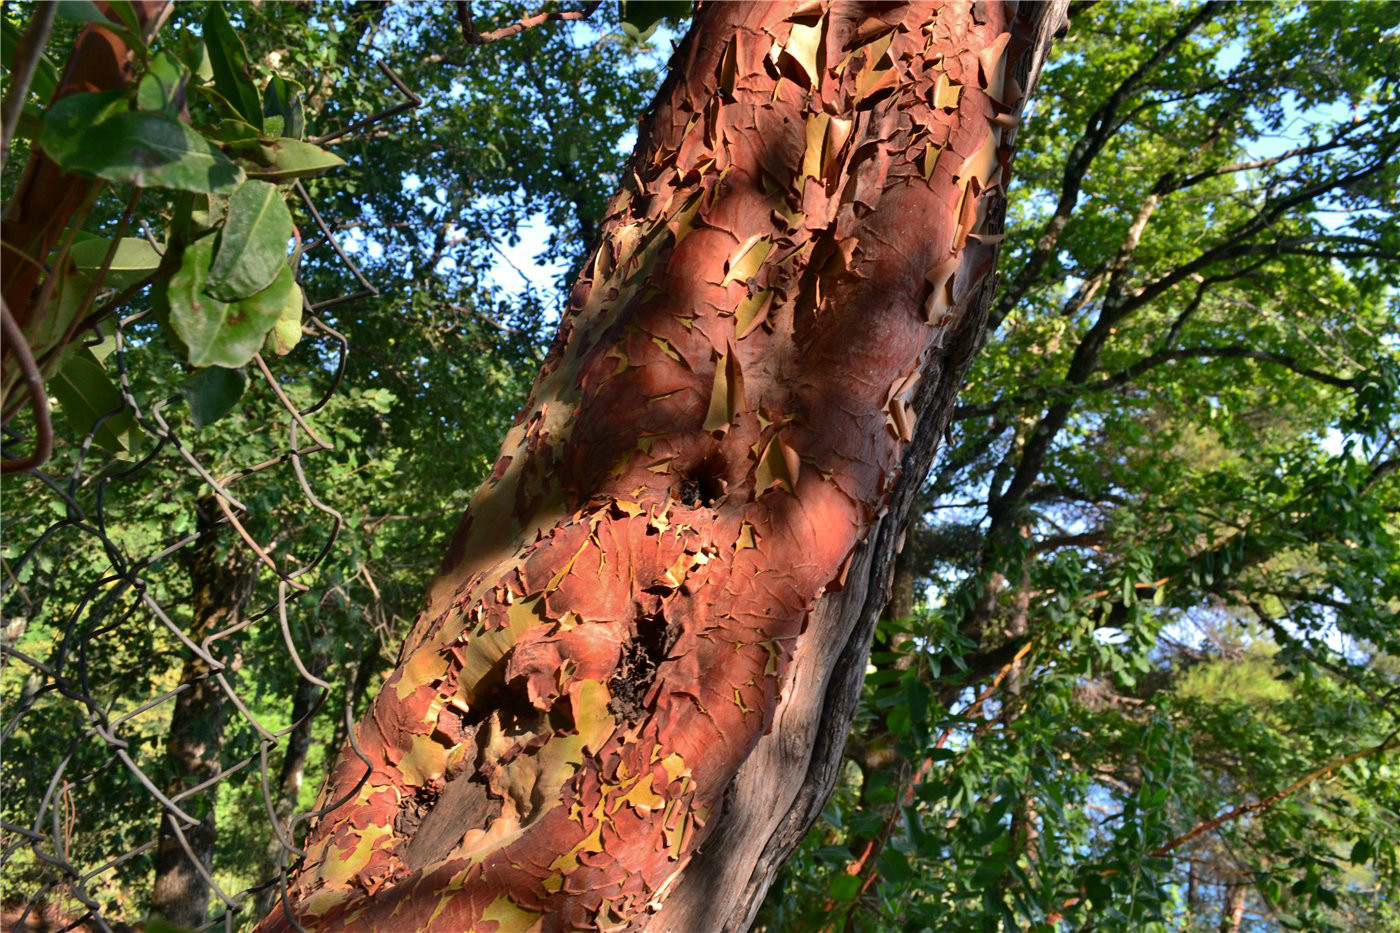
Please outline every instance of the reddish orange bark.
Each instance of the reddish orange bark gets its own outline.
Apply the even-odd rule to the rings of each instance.
[[[29,329],[35,309],[33,303],[43,272],[43,264],[89,189],[90,180],[66,174],[36,147],[31,153],[15,193],[7,207],[4,222],[5,259],[0,277],[0,292],[22,328]],[[128,86],[135,77],[131,51],[123,39],[101,26],[85,25],[78,36],[53,97],[53,102],[75,93],[117,89]],[[138,0],[132,6],[143,28],[164,15],[167,0]],[[105,0],[99,0],[98,8],[115,20]]]
[[[899,479],[900,457],[915,428],[918,385],[956,383],[979,327],[998,237],[985,235],[988,212],[999,210],[1022,92],[1010,75],[1032,49],[1037,15],[995,3],[867,3],[703,4],[645,128],[624,189],[612,202],[599,250],[577,286],[549,357],[489,479],[476,494],[394,672],[356,732],[371,769],[347,752],[332,773],[322,800],[350,799],[315,825],[290,895],[300,922],[313,931],[639,930],[686,868],[735,773],[773,722],[798,640],[831,636],[808,623],[819,600],[842,587],[853,557]],[[259,929],[289,930],[280,906]]]

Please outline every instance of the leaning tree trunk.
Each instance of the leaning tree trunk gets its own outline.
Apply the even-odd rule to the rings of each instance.
[[[872,623],[885,599],[896,527],[926,469],[984,321],[1016,118],[1061,8],[1002,3],[703,4],[672,68],[547,360],[491,476],[475,496],[394,671],[356,732],[368,766],[347,750],[327,781],[323,801],[341,803],[313,829],[288,904],[309,931],[743,930],[775,871],[829,794],[864,665]],[[280,907],[261,930],[291,928]]]

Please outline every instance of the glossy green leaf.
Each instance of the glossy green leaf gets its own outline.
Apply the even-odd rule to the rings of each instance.
[[[206,44],[202,38],[189,41],[184,54],[184,61],[189,70],[197,81],[203,83],[211,81],[213,77],[213,70]]]
[[[84,157],[84,148],[88,143],[87,132],[106,119],[127,110],[127,93],[121,90],[86,92],[70,95],[55,103],[44,116],[43,127],[38,140],[47,155],[62,167]]]
[[[210,138],[225,146],[231,146],[235,148],[257,146],[262,136],[258,129],[239,119],[229,118],[221,120],[218,124],[205,131]]]
[[[145,238],[123,238],[119,242],[103,282],[105,286],[123,288],[140,281],[155,272],[161,264],[162,257]],[[70,251],[70,258],[76,267],[86,273],[94,273],[101,268],[111,244],[111,240],[103,238],[89,238],[74,243]]]
[[[168,112],[173,116],[178,114],[185,104],[185,85],[189,76],[183,64],[171,52],[163,51],[153,56],[145,73],[138,84],[137,105],[142,110]]]
[[[215,88],[246,121],[258,128],[262,128],[262,108],[256,88],[250,76],[246,48],[229,21],[222,2],[212,2],[207,5],[203,21],[203,36],[213,74]]]
[[[284,266],[277,279],[261,293],[238,303],[222,302],[209,296],[204,287],[213,258],[212,237],[206,237],[186,247],[180,268],[170,281],[166,293],[170,326],[186,347],[188,363],[199,367],[215,365],[234,369],[245,365],[260,349],[268,332],[277,321],[291,289],[295,287],[290,267]]]
[[[230,412],[242,396],[248,384],[248,378],[243,370],[214,366],[197,371],[189,378],[180,391],[186,399],[196,428],[200,429],[215,422]]]
[[[283,181],[320,174],[331,169],[343,166],[344,161],[329,151],[308,143],[288,138],[283,138],[275,142],[262,144],[256,158],[257,164],[245,164],[249,177],[273,181]]]
[[[250,180],[239,187],[230,198],[224,224],[205,288],[208,295],[223,301],[238,301],[260,292],[270,284],[287,264],[287,246],[294,230],[291,215],[277,187],[266,182]]]
[[[263,97],[263,105],[266,121],[264,126],[269,135],[281,135],[300,140],[304,135],[304,112],[301,86],[295,82],[274,75],[267,84]],[[281,117],[283,122],[281,131],[273,134],[271,117]]]
[[[46,121],[40,143],[53,160],[69,171],[148,188],[157,187],[199,192],[226,191],[236,187],[244,178],[242,170],[197,132],[167,114],[132,111],[111,112],[117,101],[104,93],[71,108],[59,109],[70,100],[89,95],[75,95],[55,105]],[[78,122],[87,114],[106,116],[98,121]]]
[[[91,0],[63,0],[57,4],[57,18],[79,24],[93,23],[104,27],[120,37],[130,46],[139,52],[144,50],[145,45],[137,29],[133,14],[128,11],[117,11],[121,23],[103,14],[100,8]]]

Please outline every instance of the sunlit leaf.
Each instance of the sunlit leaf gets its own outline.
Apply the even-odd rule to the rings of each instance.
[[[260,145],[255,164],[246,164],[249,177],[279,182],[319,174],[345,164],[342,159],[330,152],[311,144],[285,137],[275,142]]]
[[[205,287],[208,295],[223,301],[238,301],[260,292],[270,284],[287,264],[287,246],[294,230],[291,215],[277,187],[266,182],[251,180],[241,185],[230,197],[224,223]]]
[[[284,265],[277,279],[259,294],[238,303],[226,303],[210,297],[204,288],[213,256],[212,237],[206,237],[185,248],[180,270],[171,278],[167,291],[170,324],[187,349],[189,364],[196,366],[216,365],[231,368],[242,367],[259,351],[267,335],[280,316],[288,294],[295,286],[290,267]]]
[[[204,40],[213,74],[215,88],[236,110],[248,122],[258,128],[262,126],[262,109],[260,99],[250,75],[247,53],[242,41],[230,23],[222,2],[211,2],[206,7],[203,22]]]

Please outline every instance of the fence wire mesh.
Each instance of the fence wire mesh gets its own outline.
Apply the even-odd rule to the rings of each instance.
[[[107,369],[116,373],[122,405],[101,416],[66,457],[6,482],[6,513],[55,514],[47,523],[19,522],[32,539],[8,543],[0,587],[0,660],[7,688],[0,753],[22,748],[24,760],[9,759],[7,770],[45,776],[23,786],[44,788],[19,800],[10,776],[0,833],[0,876],[3,880],[4,930],[120,932],[145,922],[143,899],[129,894],[156,875],[193,877],[212,904],[198,930],[246,928],[285,900],[288,873],[303,854],[295,843],[307,824],[343,801],[323,801],[319,809],[289,813],[287,794],[274,775],[278,751],[320,711],[333,687],[306,657],[314,626],[297,616],[325,594],[325,582],[307,583],[332,552],[346,521],[318,492],[308,465],[332,446],[309,420],[340,392],[350,344],[326,319],[327,308],[378,295],[298,181],[294,193],[316,233],[303,241],[302,263],[339,264],[354,283],[350,290],[312,302],[303,276],[303,336],[319,345],[319,398],[299,407],[279,381],[276,361],[255,357],[256,372],[280,415],[261,429],[282,432],[272,455],[228,469],[212,465],[239,461],[236,439],[217,452],[168,414],[182,400],[178,392],[152,398],[139,370],[162,351],[151,338],[150,309],[108,322],[87,343],[110,347]],[[196,526],[139,551],[124,532],[118,488],[182,474],[195,479],[168,484],[198,516]],[[269,519],[263,496],[244,492],[256,479],[276,476],[298,494],[305,513],[319,515],[322,538],[304,562],[273,556],[274,546],[259,541],[256,519]],[[243,738],[221,744],[208,773],[170,775],[179,735],[181,703],[195,697],[219,715],[221,734]],[[256,716],[247,695],[274,665],[290,669],[309,700],[295,718],[279,727]],[[197,623],[188,598],[163,583],[160,575],[175,572],[212,587],[229,586],[228,567],[246,567],[248,605],[226,599],[233,611],[209,614]],[[85,562],[83,580],[63,579],[74,594],[36,652],[25,634],[55,579],[71,571],[70,556],[95,547],[101,559]],[[220,869],[208,831],[265,837],[263,873]],[[402,101],[314,140],[323,144],[387,121],[422,102],[391,68],[378,65]],[[100,432],[127,416],[144,437],[140,459],[122,461],[101,453]],[[258,808],[216,827],[210,817],[217,794],[260,801]],[[143,666],[181,671],[177,682],[132,699]],[[343,705],[336,734],[354,742],[350,706]],[[3,446],[23,449],[28,439],[7,427]],[[252,654],[256,632],[278,651]],[[132,644],[149,646],[151,654],[129,658]],[[230,552],[202,569],[217,546]]]

